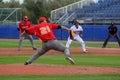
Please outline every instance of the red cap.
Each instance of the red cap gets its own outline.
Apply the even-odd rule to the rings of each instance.
[[[39,20],[39,22],[44,22],[42,21],[48,20],[44,17],[40,17]]]
[[[28,16],[23,16],[23,19],[28,19]]]

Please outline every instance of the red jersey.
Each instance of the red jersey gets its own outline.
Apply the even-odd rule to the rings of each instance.
[[[20,30],[20,32],[22,32],[26,29],[30,27],[31,25],[30,21],[26,21],[25,23],[25,21],[21,21],[18,25],[18,27]]]
[[[42,40],[42,42],[45,42],[49,40],[55,39],[55,37],[52,31],[53,29],[57,29],[58,28],[58,24],[55,24],[43,22],[42,23],[29,28],[26,30],[28,34],[32,34],[31,35],[33,34],[37,36],[38,38]]]

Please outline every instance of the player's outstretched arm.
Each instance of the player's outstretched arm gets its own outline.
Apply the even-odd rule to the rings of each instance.
[[[71,29],[68,28],[64,26],[61,26],[61,29],[66,30],[69,32]]]
[[[74,40],[74,33],[72,29],[67,28],[63,26],[61,26],[61,29],[67,30],[69,34],[71,40]]]

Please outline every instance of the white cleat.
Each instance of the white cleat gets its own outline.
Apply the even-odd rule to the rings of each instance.
[[[74,60],[70,57],[67,57],[66,60],[69,60],[71,64],[75,64]]]
[[[83,53],[87,53],[89,51],[83,51]]]

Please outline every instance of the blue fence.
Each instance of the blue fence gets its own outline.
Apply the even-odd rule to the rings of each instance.
[[[17,25],[0,25],[0,38],[19,38],[19,34],[17,30]]]
[[[108,25],[82,25],[83,29],[84,29],[83,34],[83,39],[87,41],[101,41],[105,40],[105,39],[107,35],[107,31]],[[12,39],[18,39],[19,38],[19,34],[17,30],[17,25],[0,25],[0,38],[5,39],[5,38],[9,39],[7,38]],[[55,30],[53,31],[57,39],[62,40],[66,40],[68,37],[68,32],[64,30]],[[120,37],[120,25],[117,25],[118,29],[118,33]],[[111,39],[111,40],[115,40],[113,39],[115,38]],[[66,26],[69,27],[71,26]],[[34,38],[36,38],[35,36]]]

